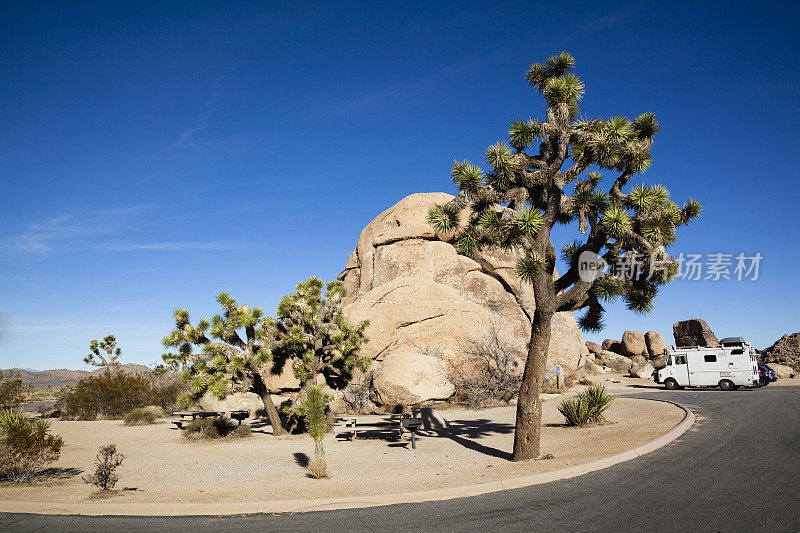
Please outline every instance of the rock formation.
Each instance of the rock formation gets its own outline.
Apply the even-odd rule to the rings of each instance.
[[[362,232],[356,247],[339,278],[349,293],[343,302],[345,315],[352,321],[371,320],[367,334],[369,341],[361,352],[378,361],[386,360],[391,353],[425,353],[450,358],[460,355],[459,344],[485,334],[493,325],[501,335],[523,351],[529,339],[532,316],[535,308],[532,287],[519,281],[515,273],[516,256],[512,253],[485,252],[473,259],[458,254],[454,246],[437,236],[426,220],[428,210],[433,204],[446,202],[454,197],[444,193],[421,193],[408,196],[376,217]],[[557,313],[553,320],[549,364],[560,363],[567,372],[574,371],[587,351],[572,313]]]
[[[630,357],[633,356],[642,356],[647,354],[647,349],[644,335],[642,332],[633,330],[627,330],[623,333],[622,340],[622,354]]]
[[[688,319],[690,320],[680,321],[673,324],[673,332],[676,346],[680,347],[687,346],[719,346],[719,341],[705,321],[701,319]]]
[[[648,331],[645,335],[645,339],[648,355],[652,357],[657,357],[665,353],[666,345],[663,336],[659,333],[655,331]]]
[[[761,362],[768,363],[778,363],[786,365],[798,365],[800,362],[800,332],[784,335],[771,346],[763,350],[760,358]]]

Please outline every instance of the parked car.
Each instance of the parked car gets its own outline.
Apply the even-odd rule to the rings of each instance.
[[[774,371],[769,366],[765,364],[759,363],[758,365],[759,377],[759,381],[762,386],[765,386],[772,382],[777,381],[777,377]]]

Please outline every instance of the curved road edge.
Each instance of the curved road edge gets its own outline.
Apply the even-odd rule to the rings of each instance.
[[[0,501],[0,512],[4,513],[102,515],[128,516],[186,516],[270,513],[293,513],[374,507],[397,504],[449,500],[520,488],[572,478],[603,469],[634,459],[669,444],[690,429],[696,420],[695,414],[688,407],[669,400],[639,398],[648,401],[659,401],[672,404],[684,410],[684,419],[667,433],[642,445],[614,455],[585,463],[546,472],[481,483],[409,492],[381,494],[370,496],[355,496],[308,500],[286,500],[218,503],[102,503],[40,502],[28,501]]]

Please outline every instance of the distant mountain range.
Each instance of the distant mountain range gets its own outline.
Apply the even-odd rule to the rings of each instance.
[[[15,368],[2,370],[5,378],[19,377],[23,382],[32,384],[35,390],[45,389],[49,386],[54,388],[67,385],[70,386],[77,384],[81,379],[101,374],[104,370],[102,367],[91,371],[85,370],[79,370],[57,369],[36,371],[31,369],[22,369]],[[133,373],[149,373],[153,371],[145,366],[133,363],[129,363],[120,366],[121,370]]]

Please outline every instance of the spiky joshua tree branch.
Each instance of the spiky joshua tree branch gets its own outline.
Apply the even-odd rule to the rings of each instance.
[[[84,358],[84,362],[91,365],[105,368],[110,371],[118,371],[120,364],[118,360],[121,354],[121,348],[116,346],[116,340],[114,335],[107,335],[102,341],[92,340],[89,345],[90,353]]]
[[[586,331],[602,330],[603,303],[622,298],[630,310],[645,314],[651,309],[659,287],[671,279],[678,268],[665,249],[676,242],[676,229],[699,216],[702,206],[691,198],[681,208],[670,200],[668,190],[662,185],[638,185],[625,192],[630,179],[651,167],[653,136],[661,129],[653,113],[645,113],[632,120],[620,115],[606,120],[579,118],[579,103],[585,92],[584,84],[572,71],[575,61],[569,53],[562,52],[543,63],[532,64],[525,77],[531,87],[543,95],[546,105],[545,121],[516,119],[508,128],[509,141],[490,146],[486,152],[487,172],[467,161],[455,162],[451,175],[460,192],[451,202],[430,208],[429,221],[437,232],[453,238],[459,252],[470,257],[486,247],[512,250],[518,254],[517,273],[520,279],[533,285],[536,305],[523,380],[519,394],[513,460],[526,460],[540,455],[541,404],[539,398],[547,357],[552,316],[558,311],[584,311],[578,323]],[[593,279],[582,276],[578,259],[585,252],[596,254],[613,266],[624,262],[632,266],[624,276],[605,276]],[[561,254],[569,268],[560,276],[555,276],[556,250],[551,241],[551,230],[556,224],[575,224],[584,237],[561,247]],[[610,185],[602,189],[600,169],[614,173]],[[525,153],[538,144],[538,153]],[[652,276],[657,269],[662,275]]]
[[[259,371],[261,367],[271,360],[273,343],[273,321],[263,315],[263,311],[258,307],[251,309],[246,305],[239,305],[235,299],[223,291],[216,297],[224,312],[214,316],[211,320],[201,319],[195,327],[191,325],[188,311],[181,309],[174,311],[175,329],[162,340],[164,346],[178,348],[178,354],[169,353],[162,356],[165,362],[177,369],[179,365],[185,367],[181,375],[188,382],[195,398],[209,391],[221,400],[234,391],[252,391],[260,396],[273,428],[273,436],[286,433],[281,420]],[[192,353],[192,346],[200,347],[200,353]]]

